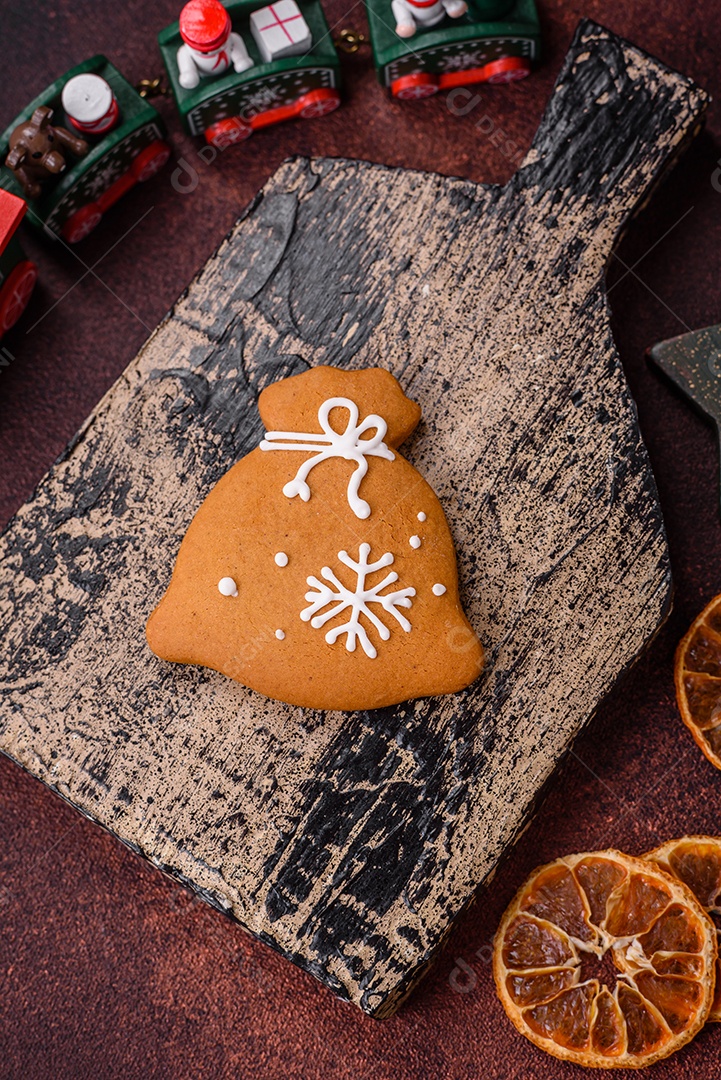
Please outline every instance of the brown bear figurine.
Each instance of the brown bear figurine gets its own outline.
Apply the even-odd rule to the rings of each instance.
[[[422,696],[452,693],[469,685],[481,672],[484,652],[460,605],[454,544],[442,507],[428,483],[397,450],[420,422],[420,407],[406,397],[392,374],[379,368],[352,371],[318,367],[268,386],[259,397],[259,412],[268,429],[259,447],[235,464],[207,496],[185,534],[168,590],[147,623],[149,647],[162,659],[211,667],[274,699],[310,708],[350,710],[375,708]]]
[[[21,183],[28,198],[36,198],[41,194],[43,183],[58,177],[66,168],[65,152],[70,151],[79,158],[85,156],[89,148],[88,143],[64,128],[51,126],[53,111],[47,106],[36,108],[30,119],[17,126],[10,135],[9,144],[10,150],[4,162]]]

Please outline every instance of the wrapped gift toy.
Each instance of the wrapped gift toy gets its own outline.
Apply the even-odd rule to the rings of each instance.
[[[251,31],[264,61],[268,63],[288,56],[301,55],[312,47],[312,36],[308,26],[295,0],[278,0],[278,2],[253,12],[250,16]]]

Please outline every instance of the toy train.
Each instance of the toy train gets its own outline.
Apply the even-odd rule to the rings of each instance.
[[[189,0],[178,21],[159,34],[159,44],[177,108],[187,130],[220,148],[246,140],[255,130],[294,117],[313,118],[333,111],[340,103],[340,70],[338,58],[319,0],[280,0],[259,9],[257,0],[232,0],[222,6],[218,0]],[[540,50],[540,28],[534,0],[394,0],[366,0],[375,67],[380,81],[400,101],[430,96],[439,90],[481,82],[504,83],[528,76]],[[395,30],[389,19],[396,18]]]
[[[35,264],[27,259],[17,236],[17,229],[26,211],[26,205],[23,200],[8,192],[0,190],[0,338],[15,325],[28,304],[37,279],[37,270]]]
[[[178,21],[159,34],[159,45],[176,105],[186,130],[221,149],[246,139],[256,130],[295,117],[310,119],[328,114],[340,105],[340,64],[319,0],[306,0],[301,8],[292,0],[282,0],[260,8],[255,0],[232,0],[223,7],[217,0],[189,0]],[[224,57],[212,68],[210,76],[197,64],[217,56]],[[187,19],[188,12],[205,12],[205,19]],[[209,20],[215,10],[217,22]]]
[[[28,223],[72,244],[84,238],[98,225],[105,212],[137,183],[150,179],[168,160],[171,153],[162,119],[109,61],[99,55],[72,69],[49,86],[23,110],[0,136],[0,159],[7,164],[0,171],[0,187],[28,199]]]
[[[86,237],[101,221],[106,211],[136,184],[148,180],[166,164],[171,152],[161,115],[104,56],[95,56],[67,72],[41,92],[0,135],[0,194],[15,196],[14,210],[0,208],[0,288],[0,335],[12,325],[26,304],[35,281],[35,267],[21,256],[14,234],[18,224],[18,199],[26,199],[29,224],[72,245]],[[312,119],[333,111],[340,103],[340,64],[320,0],[278,0],[268,5],[252,0],[188,0],[178,21],[159,33],[158,40],[176,108],[187,131],[220,149],[247,139],[256,130],[292,118]],[[528,75],[539,54],[540,31],[534,0],[365,0],[378,79],[399,101],[427,97],[443,89],[483,82],[508,82]]]
[[[410,100],[428,97],[442,90],[484,82],[498,85],[527,77],[540,54],[540,27],[534,0],[469,0],[468,5],[460,0],[393,0],[393,12],[398,14],[395,30],[388,20],[388,0],[366,0],[375,65],[379,81],[399,100]],[[400,35],[405,26],[409,30],[408,38]]]

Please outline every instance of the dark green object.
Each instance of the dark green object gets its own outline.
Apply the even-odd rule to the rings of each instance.
[[[395,31],[395,21],[391,8],[391,0],[366,0],[366,5],[375,64],[379,82],[389,88],[398,79],[411,74],[426,73],[438,76],[467,69],[477,69],[504,57],[518,57],[536,63],[540,54],[540,25],[534,0],[518,0],[502,3],[497,0],[469,0],[469,12],[457,19],[446,18],[431,30],[420,30],[410,39],[400,38]]]
[[[254,66],[239,74],[231,68],[222,76],[201,78],[199,85],[191,90],[184,89],[179,82],[176,54],[182,43],[177,20],[158,34],[159,46],[177,108],[186,129],[191,135],[202,135],[218,121],[233,117],[249,122],[256,116],[291,104],[314,90],[338,89],[340,85],[340,64],[322,8],[318,0],[298,4],[313,37],[313,46],[306,54],[287,57],[267,64],[263,61],[250,29],[250,14],[261,6],[257,0],[236,0],[225,4],[231,18],[233,30],[241,35]]]
[[[650,358],[673,382],[703,415],[713,421],[721,446],[721,325],[715,325],[688,333],[656,344],[649,351]]]
[[[101,76],[110,86],[118,103],[121,119],[117,126],[102,137],[90,137],[91,149],[84,158],[76,158],[68,154],[68,168],[55,183],[48,183],[39,198],[28,200],[27,222],[53,235],[60,235],[67,222],[80,210],[90,205],[99,205],[104,211],[102,196],[131,170],[133,162],[144,149],[165,139],[166,128],[158,113],[104,56],[96,55],[68,71],[51,84],[19,113],[0,136],[0,162],[4,162],[8,152],[10,135],[17,126],[30,118],[37,107],[48,106],[54,110],[53,123],[74,130],[65,117],[61,102],[62,89],[76,75],[91,73]],[[0,169],[0,187],[26,199],[22,186],[9,169],[2,165]]]

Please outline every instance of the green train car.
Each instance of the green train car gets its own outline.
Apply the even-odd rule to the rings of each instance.
[[[11,133],[19,125],[30,120],[37,108],[48,105],[53,111],[52,124],[70,129],[74,126],[66,115],[61,98],[66,84],[79,75],[98,75],[111,87],[116,109],[112,128],[105,133],[83,134],[90,146],[88,153],[80,158],[69,155],[66,169],[51,181],[44,183],[41,194],[29,200],[28,222],[52,236],[59,236],[69,243],[75,243],[87,236],[99,223],[106,211],[137,183],[147,181],[164,166],[171,154],[164,124],[157,112],[104,56],[98,55],[73,68],[50,85],[17,116],[0,136],[0,162],[4,162],[8,153]],[[0,188],[25,196],[22,185],[12,171],[4,165],[0,169]]]
[[[26,202],[10,193],[0,189],[0,339],[18,321],[30,300],[37,278],[37,270],[35,264],[27,259],[17,237],[17,229],[26,211]]]
[[[450,18],[441,11],[442,19],[430,28],[419,27],[412,37],[400,37],[394,26],[395,19],[390,0],[365,0],[376,69],[380,83],[389,89],[393,97],[403,100],[412,100],[430,96],[442,90],[485,82],[492,84],[511,82],[527,76],[540,56],[540,26],[534,0],[468,0],[468,10],[458,18]],[[412,12],[414,5],[408,2],[407,7]],[[422,3],[420,8],[428,8],[428,3]]]
[[[336,109],[340,103],[340,64],[322,8],[319,0],[299,0],[298,6],[312,36],[312,45],[300,55],[291,55],[266,63],[250,29],[251,15],[261,10],[270,11],[280,6],[251,0],[233,0],[224,5],[232,22],[232,31],[241,36],[252,65],[240,73],[231,66],[223,74],[201,77],[196,88],[186,89],[181,84],[177,56],[183,42],[178,21],[159,33],[158,41],[176,105],[185,127],[190,134],[204,137],[206,142],[222,149],[246,139],[259,129],[288,119],[320,117]],[[278,17],[278,25],[285,21]]]

